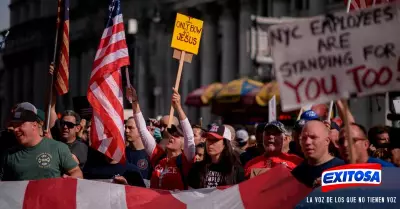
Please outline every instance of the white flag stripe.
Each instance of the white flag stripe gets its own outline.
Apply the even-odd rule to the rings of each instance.
[[[101,39],[103,39],[111,35],[112,33],[113,35],[112,30],[113,26],[109,26],[111,27],[106,28],[103,33]],[[118,15],[113,18],[114,25],[116,25],[120,23],[123,23],[123,18],[122,14]]]
[[[77,188],[76,199],[77,209],[89,209],[91,208],[95,209],[99,208],[104,209],[127,209],[125,186],[121,185],[113,184],[102,182],[98,182],[78,179]]]
[[[103,108],[108,114],[111,119],[115,125],[121,129],[123,129],[123,121],[120,116],[116,110],[110,102],[110,101],[99,87],[98,87],[96,82],[91,85],[91,90],[98,101],[102,106]],[[123,139],[124,137],[124,135],[120,133],[122,132],[121,130],[119,134],[120,134]],[[101,122],[106,122],[104,121],[103,121]]]
[[[109,44],[102,48],[97,50],[96,57],[95,55],[95,60],[96,60],[100,59],[98,58],[104,56],[105,53],[108,48],[119,41],[125,40],[125,35],[124,31],[122,31],[120,32],[115,34],[111,36],[110,41],[109,39]]]
[[[124,48],[110,54],[104,57],[101,63],[92,70],[91,77],[93,77],[97,72],[99,70],[104,66],[113,62],[114,62],[119,59],[124,57],[128,57],[128,49],[126,48]]]
[[[199,192],[189,191],[174,193],[172,195],[179,200],[187,205],[187,209],[245,209],[241,197],[238,184],[224,190],[220,190],[212,187],[213,192],[202,190],[209,193],[205,193]]]
[[[120,87],[115,80],[113,76],[109,75],[106,75],[105,78],[105,83],[106,81],[109,87],[112,91],[115,98],[119,101],[121,110],[122,109],[124,109],[123,104],[123,93]],[[120,130],[120,134],[124,139],[124,126],[123,119],[119,118],[118,123],[116,123],[117,127],[120,127],[119,132]],[[119,72],[117,73],[121,75],[121,71],[117,71]],[[115,110],[115,107],[111,109]]]
[[[0,209],[23,209],[23,205],[25,194],[26,189],[29,182],[30,181],[17,181],[1,182],[0,180]]]
[[[113,155],[112,158],[113,159],[118,162],[120,161],[123,155],[123,154],[119,148],[118,146],[116,149],[117,150],[115,150]]]

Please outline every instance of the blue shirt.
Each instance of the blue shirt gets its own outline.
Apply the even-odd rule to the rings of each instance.
[[[134,150],[128,147],[126,147],[125,153],[127,162],[131,164],[136,165],[139,169],[144,179],[148,179],[148,181],[151,177],[152,171],[152,167],[150,163],[150,159],[145,150]]]
[[[369,157],[367,163],[375,163],[379,164],[383,167],[397,167],[395,166],[391,163],[385,161],[377,158]]]
[[[124,164],[126,165],[118,164],[114,164],[98,165],[84,168],[84,178],[89,179],[113,179],[115,175],[119,175],[123,176],[127,180],[129,185],[133,186],[146,187],[142,177],[140,171],[136,166],[129,163]]]
[[[309,165],[306,161],[304,161],[294,169],[293,169],[292,173],[298,180],[304,184],[309,187],[313,187],[317,179],[321,177],[324,170],[335,167],[343,165],[345,165],[344,161],[336,157],[323,164],[317,166],[313,166]]]

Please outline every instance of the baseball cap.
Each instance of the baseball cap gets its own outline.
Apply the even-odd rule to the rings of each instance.
[[[242,146],[247,143],[248,139],[249,141],[249,136],[247,131],[243,129],[236,131],[236,136],[235,140],[239,143],[239,146]]]
[[[15,108],[15,111],[28,110],[36,114],[37,114],[37,108],[32,104],[28,102],[24,102],[17,104]]]
[[[289,133],[288,132],[285,127],[284,124],[280,123],[282,122],[277,121],[273,121],[271,122],[266,124],[265,129],[264,127],[264,131],[268,129],[269,128],[276,128],[281,132],[285,134]]]
[[[299,119],[301,120],[296,121],[294,126],[293,129],[294,131],[299,132],[302,130],[305,125],[307,121],[303,119]]]
[[[303,119],[307,121],[314,120],[320,120],[319,116],[313,111],[312,110],[308,110],[304,112],[301,115],[300,119]]]
[[[33,112],[29,110],[19,109],[12,114],[12,116],[10,122],[12,123],[29,122],[34,122],[38,121],[38,116]]]
[[[224,139],[231,140],[231,134],[230,130],[223,125],[221,125],[213,124],[209,129],[208,133],[207,131],[204,136],[207,138],[214,138],[220,140]]]

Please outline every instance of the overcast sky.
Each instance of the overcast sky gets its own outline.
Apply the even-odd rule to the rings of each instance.
[[[4,31],[2,30],[9,28],[9,9],[8,7],[10,0],[0,0],[0,31]]]

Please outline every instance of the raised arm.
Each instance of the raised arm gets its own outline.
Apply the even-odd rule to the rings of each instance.
[[[349,123],[355,123],[355,119],[351,113],[348,107],[346,112],[343,102],[341,100],[337,100],[336,103],[338,109],[339,115],[342,120],[344,120],[345,115],[347,115]]]
[[[152,156],[153,152],[156,147],[156,142],[154,138],[147,128],[145,120],[140,109],[140,108],[137,95],[135,89],[133,87],[127,88],[127,93],[128,101],[130,96],[132,100],[132,106],[134,118],[135,122],[145,148],[146,153],[150,156]]]
[[[193,162],[193,161],[195,154],[195,148],[194,135],[193,130],[187,117],[181,105],[181,98],[178,92],[178,91],[173,88],[172,103],[173,106],[175,110],[178,113],[180,122],[184,136],[184,153],[188,161],[189,162]]]

